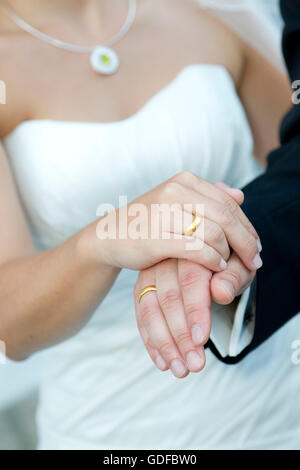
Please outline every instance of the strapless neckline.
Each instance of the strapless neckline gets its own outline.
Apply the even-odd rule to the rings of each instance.
[[[18,130],[24,127],[35,125],[51,124],[65,126],[113,126],[124,125],[138,118],[153,102],[157,100],[185,75],[199,69],[204,71],[213,68],[220,71],[229,79],[234,89],[236,89],[235,83],[229,71],[224,65],[218,64],[211,64],[201,63],[203,64],[194,63],[186,66],[177,73],[176,76],[163,87],[152,95],[138,110],[129,116],[123,119],[112,121],[75,121],[52,119],[44,118],[28,119],[23,121],[19,124],[8,134],[3,139],[3,141],[10,138],[14,134],[18,132]]]

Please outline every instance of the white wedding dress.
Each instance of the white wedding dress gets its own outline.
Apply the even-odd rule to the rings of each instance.
[[[110,292],[80,333],[46,352],[38,415],[40,449],[286,449],[300,449],[300,367],[291,362],[293,340],[300,339],[300,318],[296,317],[258,349],[236,366],[223,365],[207,350],[207,369],[182,380],[175,379],[170,372],[163,373],[157,370],[149,358],[139,336],[134,313],[133,288],[137,273],[123,270]],[[181,170],[189,170],[210,181],[221,180],[239,188],[262,171],[252,156],[252,138],[248,122],[229,73],[220,65],[192,65],[187,67],[167,86],[158,93],[135,115],[122,121],[109,123],[62,122],[47,120],[24,121],[4,141],[5,146],[37,248],[41,250],[56,246],[95,219],[97,206],[101,203],[111,203],[117,206],[119,195],[127,195],[129,201],[147,191]]]

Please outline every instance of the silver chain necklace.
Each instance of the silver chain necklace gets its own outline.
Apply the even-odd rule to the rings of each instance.
[[[10,19],[23,30],[35,37],[49,44],[58,48],[73,52],[86,53],[90,53],[90,63],[93,70],[100,74],[108,75],[112,74],[118,70],[120,61],[118,56],[115,51],[112,50],[110,46],[112,46],[121,40],[129,30],[134,22],[136,15],[136,0],[129,0],[129,5],[127,17],[123,25],[117,34],[109,40],[100,45],[84,46],[74,45],[52,37],[38,30],[26,22],[21,18],[10,8],[8,6],[4,0],[1,0],[1,4],[5,12]]]

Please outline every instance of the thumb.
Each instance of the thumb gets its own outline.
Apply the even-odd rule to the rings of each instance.
[[[236,254],[234,252],[228,261],[227,267],[224,271],[214,274],[212,277],[210,286],[211,290],[211,295],[214,301],[220,304],[228,304],[232,302],[236,296],[240,295],[252,282],[257,272],[248,270]]]

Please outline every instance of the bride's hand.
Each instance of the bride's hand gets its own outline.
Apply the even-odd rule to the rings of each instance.
[[[212,272],[198,264],[189,261],[172,259],[164,261],[150,268],[140,272],[134,291],[135,304],[137,324],[145,346],[152,360],[159,369],[164,371],[170,369],[175,376],[179,378],[185,377],[190,372],[198,372],[204,368],[205,364],[204,346],[210,335],[211,324],[210,303],[210,283]],[[139,304],[138,296],[142,289],[149,285],[155,285],[158,292],[150,292],[144,295]]]
[[[100,256],[102,264],[119,268],[142,270],[168,258],[183,259],[195,262],[215,272],[219,272],[226,268],[226,262],[230,254],[229,244],[249,269],[258,269],[261,264],[259,256],[259,238],[254,228],[238,205],[243,200],[243,194],[237,190],[232,190],[236,200],[240,199],[239,203],[235,202],[232,197],[214,184],[209,183],[189,172],[182,172],[163,183],[126,206],[111,212],[97,221],[97,238],[93,231],[92,257]],[[165,230],[165,219],[162,215],[157,219],[150,216],[152,209],[159,206],[170,209],[174,204],[178,207],[176,213],[170,212],[170,226]],[[190,237],[183,236],[182,232],[193,220],[193,209],[201,216],[201,223],[199,229]],[[198,245],[191,246],[191,240],[198,239]],[[136,230],[138,226],[142,236]],[[102,239],[100,246],[98,238]],[[177,227],[182,227],[180,232]],[[107,233],[107,228],[112,231]]]

